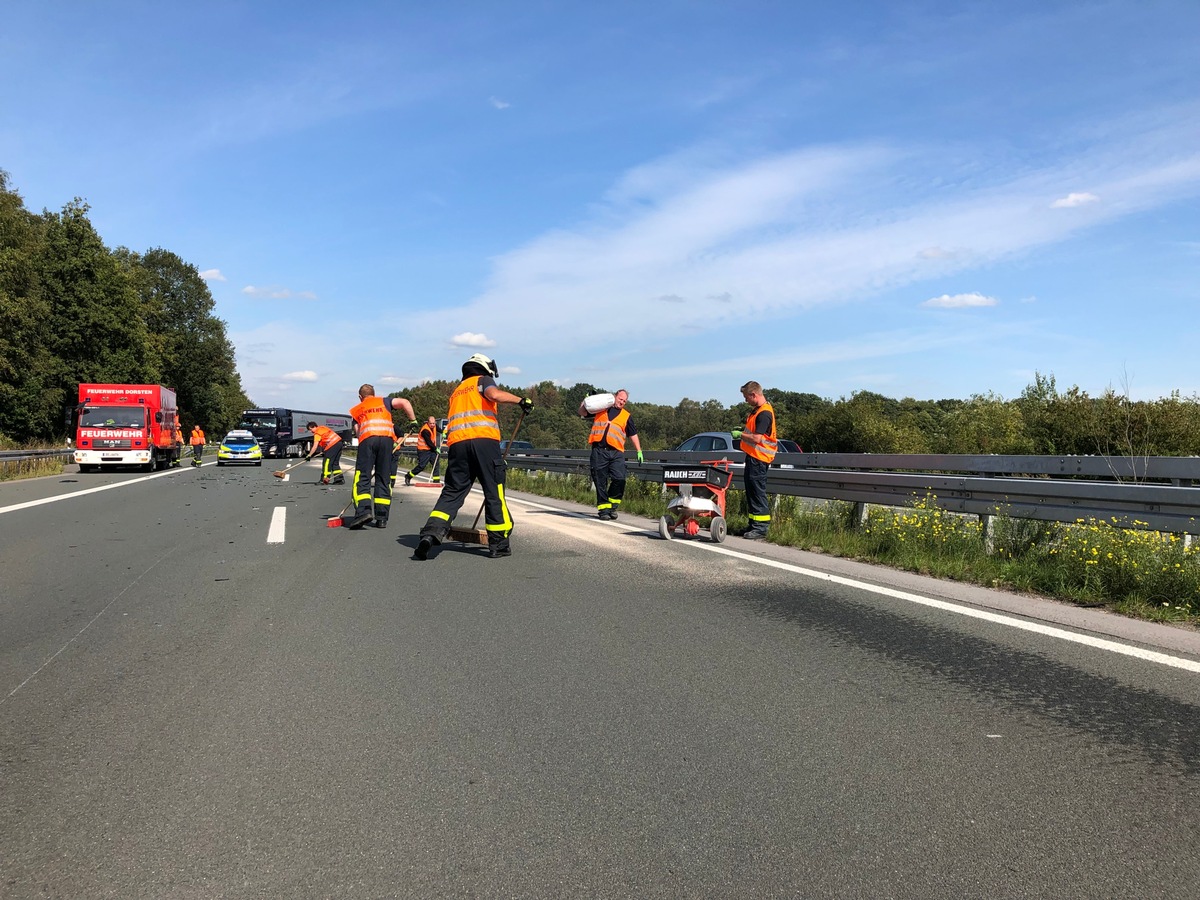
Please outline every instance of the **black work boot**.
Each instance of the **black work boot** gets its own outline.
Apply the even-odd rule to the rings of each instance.
[[[345,523],[345,527],[356,530],[362,528],[374,518],[371,511],[368,509],[356,513],[349,521]]]
[[[512,556],[512,552],[511,547],[508,541],[504,541],[496,543],[489,544],[488,553],[489,558],[493,559]]]
[[[414,552],[415,558],[419,560],[426,560],[432,547],[440,544],[440,539],[434,535],[430,534],[420,536],[420,540]]]
[[[383,529],[387,527],[387,517],[377,517],[373,523],[373,526],[378,529]]]

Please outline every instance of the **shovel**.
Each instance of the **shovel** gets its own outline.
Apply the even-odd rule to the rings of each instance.
[[[488,543],[486,529],[478,529],[478,523],[486,507],[486,497],[484,502],[481,506],[470,529],[451,526],[447,536],[447,540],[454,540],[464,543],[471,543],[484,545]],[[502,455],[502,459],[506,459],[509,451],[517,437],[526,413],[523,410]]]

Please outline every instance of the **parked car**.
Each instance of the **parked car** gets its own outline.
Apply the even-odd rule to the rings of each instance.
[[[675,448],[676,452],[727,452],[734,451],[739,449],[730,432],[706,432],[692,436]]]
[[[527,454],[534,449],[532,443],[525,441],[516,441],[500,440],[500,450],[503,454],[511,443],[511,448],[510,455],[517,456],[529,455]]]
[[[692,436],[675,448],[676,452],[709,452],[724,453],[740,449],[738,442],[734,441],[731,432],[707,432]],[[778,439],[778,453],[803,453],[802,449],[795,442],[783,439]],[[778,464],[782,467],[792,468],[791,464]]]
[[[708,431],[693,435],[675,449],[680,452],[688,452],[704,450],[736,450],[740,449],[732,433],[725,431]],[[779,453],[784,454],[803,454],[804,450],[793,440],[779,439]]]
[[[249,430],[233,430],[226,435],[219,446],[217,457],[217,465],[221,466],[226,464],[243,463],[261,466],[263,457],[261,447]]]

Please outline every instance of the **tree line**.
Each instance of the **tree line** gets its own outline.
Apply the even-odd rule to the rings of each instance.
[[[1075,387],[1060,391],[1053,376],[1038,373],[1018,398],[1008,400],[993,394],[946,400],[895,399],[865,390],[837,400],[770,387],[764,392],[776,412],[778,436],[796,441],[806,452],[1158,456],[1200,456],[1200,397],[1182,397],[1179,393],[1152,401],[1136,401],[1111,388],[1096,398]],[[751,409],[745,402],[728,407],[715,400],[697,401],[686,398],[674,406],[631,401],[627,405],[644,449],[670,450],[694,434],[707,431],[728,431],[743,426]],[[519,439],[531,441],[536,447],[563,449],[586,447],[590,423],[576,414],[584,397],[607,390],[586,383],[566,387],[544,382],[528,387],[508,387],[512,392],[529,396],[537,406],[522,424]],[[419,416],[444,416],[455,382],[436,381],[392,394],[410,399]],[[518,417],[514,408],[503,408],[501,423],[504,436],[510,438]]]
[[[253,405],[243,390],[224,322],[213,314],[214,300],[195,266],[161,247],[140,254],[123,247],[108,249],[88,218],[89,206],[77,197],[59,212],[31,213],[10,183],[9,174],[0,169],[0,439],[18,443],[54,440],[68,432],[67,412],[75,405],[79,383],[141,383],[166,385],[175,389],[185,432],[194,424],[219,433],[236,425],[243,410]]]

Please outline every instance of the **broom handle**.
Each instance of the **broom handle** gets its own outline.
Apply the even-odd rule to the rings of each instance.
[[[525,416],[525,411],[522,410],[517,423],[502,455],[502,459],[506,459],[509,451],[519,432]],[[484,511],[486,504],[486,497],[478,512],[472,526],[472,530],[477,530],[478,522]]]

